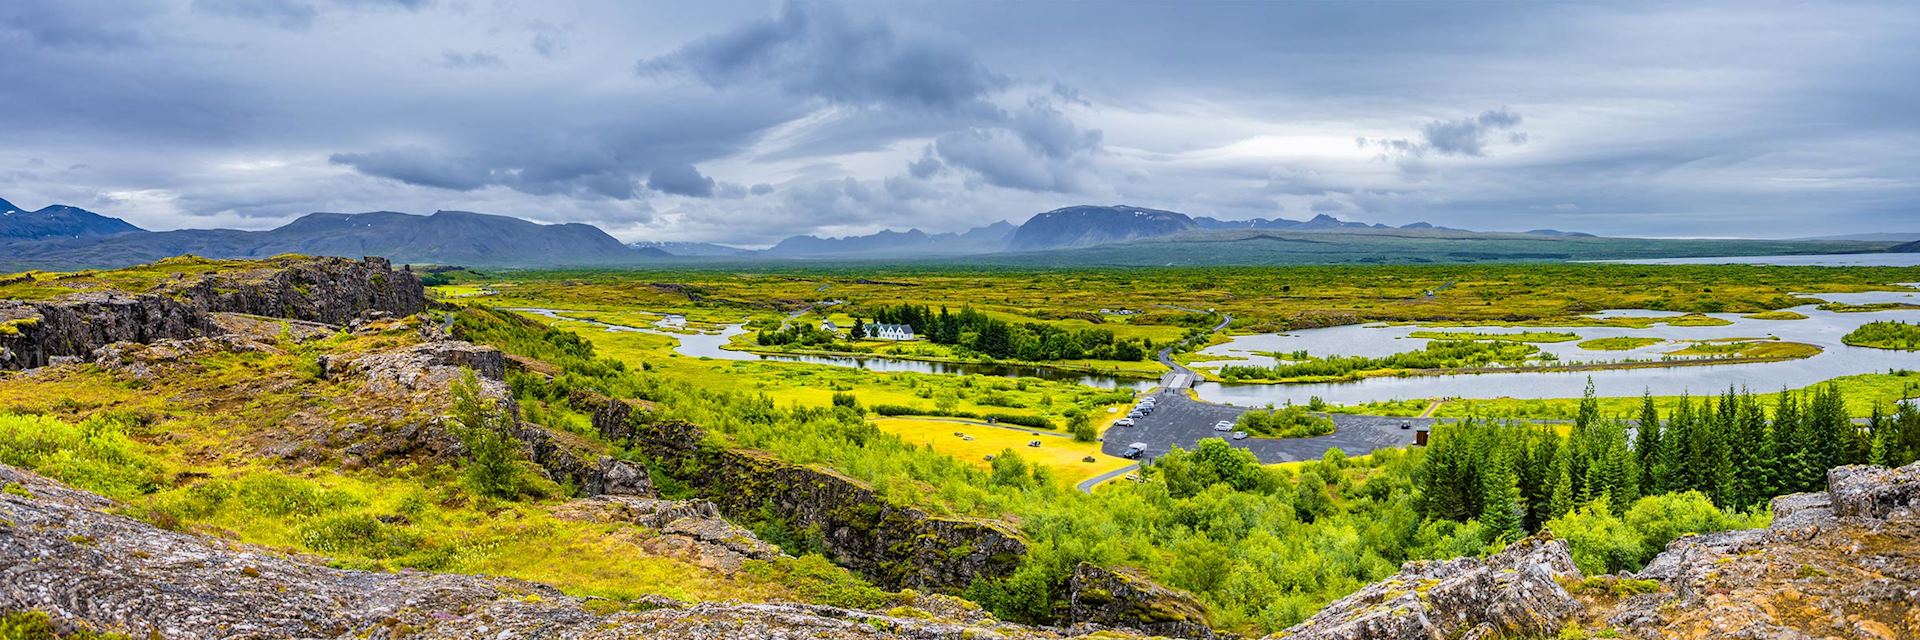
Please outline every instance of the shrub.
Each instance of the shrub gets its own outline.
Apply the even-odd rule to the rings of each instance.
[[[126,435],[126,423],[112,418],[94,417],[76,424],[49,417],[0,414],[0,462],[32,470],[76,487],[123,499],[155,491],[162,474],[160,466],[141,451],[139,445]]]
[[[512,434],[512,419],[505,410],[481,398],[476,377],[469,369],[453,386],[455,421],[453,429],[467,450],[465,473],[469,489],[483,496],[512,499],[531,489],[531,483],[520,459],[520,443]]]

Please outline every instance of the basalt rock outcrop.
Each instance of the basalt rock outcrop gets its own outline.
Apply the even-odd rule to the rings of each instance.
[[[150,295],[129,295],[112,292],[88,292],[49,302],[0,300],[0,369],[25,369],[49,365],[58,357],[87,357],[96,349],[115,342],[143,343],[166,339],[183,339],[203,335],[213,330],[212,319],[194,307],[166,297]]]
[[[596,431],[608,439],[632,441],[667,472],[700,490],[725,513],[736,518],[755,519],[772,514],[797,531],[815,530],[833,560],[888,588],[956,592],[977,579],[1010,575],[1026,551],[1026,542],[1006,524],[990,520],[934,516],[916,508],[892,504],[862,482],[827,469],[785,462],[764,453],[708,445],[703,428],[682,422],[654,422],[627,401],[583,394],[572,402],[591,414]]]
[[[1056,631],[999,623],[976,616],[945,616],[945,603],[933,597],[905,598],[902,607],[882,613],[813,605],[710,603],[688,605],[662,598],[650,599],[647,610],[603,613],[621,606],[569,596],[548,586],[504,578],[409,571],[371,572],[329,568],[316,559],[299,558],[227,540],[169,531],[115,513],[116,503],[8,466],[0,465],[0,542],[0,613],[40,610],[64,628],[118,631],[133,637],[188,640],[207,638],[356,638],[387,639],[490,638],[719,640],[740,638],[841,639],[894,638],[933,639],[990,638],[1034,639],[1073,637],[1097,630]],[[1132,637],[1105,631],[1103,638]]]
[[[1581,578],[1564,541],[1538,537],[1525,540],[1489,557],[1407,563],[1399,573],[1332,604],[1278,637],[1302,640],[1435,640],[1443,638],[1549,637],[1580,615],[1584,607],[1560,583],[1564,580]]]
[[[1661,592],[1632,597],[1591,611],[1592,626],[1608,626],[1632,638],[1760,638],[1790,640],[1841,638],[1890,640],[1920,637],[1920,512],[1920,462],[1899,469],[1859,466],[1839,467],[1828,472],[1829,491],[1779,497],[1771,504],[1776,518],[1768,528],[1685,537],[1673,542],[1637,576],[1661,583]]]
[[[360,260],[332,257],[314,257],[252,269],[215,271],[190,282],[176,282],[163,287],[161,293],[183,301],[204,312],[223,311],[340,325],[345,325],[364,312],[377,311],[399,317],[424,311],[427,303],[423,287],[410,269],[395,270],[386,258],[370,257]]]
[[[61,357],[86,358],[97,349],[116,342],[148,343],[165,339],[184,339],[225,333],[210,314],[237,313],[340,325],[370,311],[403,317],[426,309],[424,290],[412,272],[393,269],[385,259],[369,258],[357,261],[338,258],[285,258],[263,262],[259,268],[209,271],[194,278],[181,277],[160,284],[148,292],[87,291],[46,300],[0,300],[0,370],[46,366]]]
[[[1069,581],[1067,622],[1136,629],[1152,634],[1183,638],[1215,638],[1203,607],[1188,594],[1159,585],[1137,571],[1129,568],[1106,569],[1082,562],[1076,568]]]
[[[1582,580],[1562,541],[1532,537],[1488,558],[1408,563],[1400,573],[1332,604],[1302,624],[1273,637],[1291,640],[1420,640],[1554,637],[1570,626],[1603,637],[1801,640],[1852,638],[1888,640],[1920,637],[1920,463],[1897,469],[1849,465],[1828,472],[1829,491],[1781,496],[1772,502],[1774,520],[1768,528],[1687,536],[1674,541],[1637,574],[1601,577],[1603,581],[1636,581],[1647,589],[1566,589]]]
[[[670,474],[696,487],[725,513],[736,518],[752,519],[773,513],[798,533],[814,529],[833,560],[890,589],[908,588],[955,593],[978,578],[1004,577],[1012,573],[1027,550],[1026,542],[1006,524],[992,520],[935,516],[919,509],[890,503],[862,482],[827,469],[785,462],[768,454],[707,445],[704,430],[688,423],[661,423],[636,429],[635,440]]]
[[[778,547],[760,540],[750,531],[728,522],[713,503],[705,500],[666,500],[627,496],[606,495],[572,501],[556,509],[555,514],[566,519],[636,524],[649,530],[643,535],[636,535],[635,544],[659,556],[679,558],[703,567],[731,572],[739,570],[746,561],[771,559],[783,555]]]
[[[684,422],[655,422],[641,403],[584,393],[570,399],[576,408],[591,414],[596,430],[606,439],[631,441],[668,474],[696,488],[729,517],[748,520],[775,516],[797,532],[815,531],[832,560],[886,587],[955,593],[978,579],[1010,576],[1028,550],[1026,541],[1004,521],[936,516],[916,508],[889,503],[863,482],[826,469],[786,462],[764,453],[710,445],[702,428]],[[1105,570],[1087,564],[1077,571],[1061,596],[1072,604],[1058,622],[1088,628],[1125,628],[1178,637],[1213,638],[1203,608],[1189,595],[1158,585],[1132,569]]]

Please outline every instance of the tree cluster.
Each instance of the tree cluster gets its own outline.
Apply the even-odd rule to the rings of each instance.
[[[996,358],[1038,361],[1090,359],[1103,360],[1134,361],[1145,359],[1154,348],[1147,340],[1117,339],[1111,330],[1097,328],[1065,329],[1046,323],[1030,322],[1017,324],[998,319],[968,307],[954,313],[944,306],[936,312],[929,306],[902,304],[868,309],[875,323],[911,325],[919,337],[936,344],[953,345],[963,350]]]

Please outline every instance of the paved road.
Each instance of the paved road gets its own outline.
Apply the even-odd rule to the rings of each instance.
[[[1136,463],[1086,480],[1076,485],[1076,488],[1083,493],[1091,493],[1094,487],[1105,482],[1139,470],[1140,465]]]

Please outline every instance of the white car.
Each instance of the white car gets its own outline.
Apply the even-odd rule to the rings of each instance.
[[[1231,438],[1234,440],[1242,440],[1246,439],[1250,435],[1246,432],[1242,431],[1236,431],[1232,433]]]
[[[1229,431],[1233,430],[1234,422],[1222,420],[1223,421],[1216,422],[1213,426],[1213,430],[1218,431]]]
[[[1115,421],[1114,426],[1121,427],[1132,427],[1135,423],[1133,419],[1129,418],[1123,418]]]

